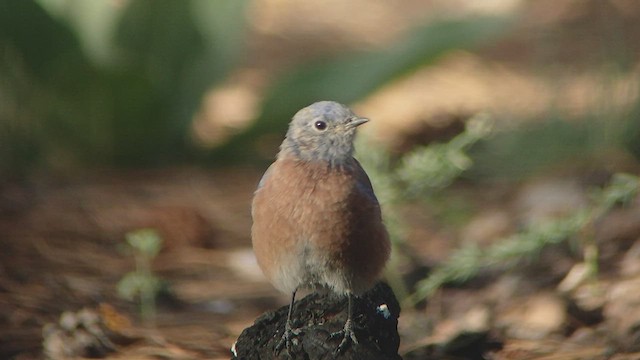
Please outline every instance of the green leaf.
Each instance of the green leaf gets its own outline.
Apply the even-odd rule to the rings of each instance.
[[[141,285],[144,281],[143,275],[136,272],[132,272],[127,274],[118,282],[117,287],[117,291],[119,296],[124,299],[132,301],[140,293]]]
[[[247,1],[226,0],[213,2],[162,0],[134,0],[128,6],[118,26],[116,40],[122,52],[121,76],[116,78],[113,89],[115,99],[113,119],[116,159],[119,164],[150,164],[155,158],[161,161],[181,160],[192,155],[187,139],[193,115],[200,105],[203,94],[214,83],[223,79],[235,65],[245,45],[241,38],[245,24],[244,9]],[[131,88],[137,89],[133,94]]]
[[[607,209],[612,207],[618,203],[626,203],[632,200],[638,194],[640,185],[640,179],[636,176],[624,173],[618,173],[613,176],[609,185],[599,193],[599,200]]]
[[[130,246],[150,258],[154,258],[158,254],[161,249],[162,245],[162,239],[159,235],[155,229],[142,229],[127,233],[125,237]]]
[[[40,81],[44,82],[51,80],[51,76],[61,70],[71,70],[74,64],[66,64],[70,61],[76,62],[80,58],[85,61],[80,47],[80,43],[70,27],[66,24],[52,17],[38,4],[31,0],[2,0],[0,4],[0,44],[13,48],[22,55],[21,59],[28,70]]]

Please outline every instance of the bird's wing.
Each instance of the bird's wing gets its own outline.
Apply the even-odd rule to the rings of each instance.
[[[254,190],[254,195],[260,190],[265,184],[270,175],[273,170],[274,164],[271,164],[267,170],[265,172],[261,178],[255,191]],[[253,218],[255,218],[255,201],[256,197],[254,196],[254,199],[252,203],[251,212],[252,219]]]
[[[376,197],[370,180],[367,174],[358,161],[354,159],[355,164],[354,171],[357,181],[357,186],[360,191],[370,200],[378,206],[378,201]]]
[[[267,170],[265,172],[259,182],[257,187],[256,191],[260,190],[264,185],[271,173],[274,166],[274,164],[271,164]]]

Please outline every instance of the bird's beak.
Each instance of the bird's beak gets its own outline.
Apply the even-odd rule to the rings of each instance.
[[[369,119],[356,117],[357,118],[353,118],[348,124],[349,127],[354,127],[354,128],[365,123],[369,121]]]

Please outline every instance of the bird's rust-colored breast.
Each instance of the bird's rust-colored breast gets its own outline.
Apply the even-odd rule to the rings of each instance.
[[[304,162],[292,159],[279,159],[272,166],[261,187],[256,192],[252,208],[253,222],[252,235],[254,250],[259,263],[265,274],[275,286],[287,291],[287,287],[277,285],[283,269],[298,269],[294,271],[337,271],[343,274],[351,291],[358,293],[373,285],[389,256],[389,242],[387,233],[382,222],[379,205],[372,192],[367,175],[355,160],[341,167],[333,168],[321,163]],[[310,267],[301,262],[325,263],[326,267]],[[319,274],[308,274],[315,277]]]

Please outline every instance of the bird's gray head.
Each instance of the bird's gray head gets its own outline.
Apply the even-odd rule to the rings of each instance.
[[[288,131],[280,149],[280,155],[292,155],[300,159],[308,161],[327,161],[333,165],[340,165],[352,157],[354,149],[353,143],[357,127],[369,120],[356,116],[347,106],[331,101],[320,101],[298,111],[290,122]]]

